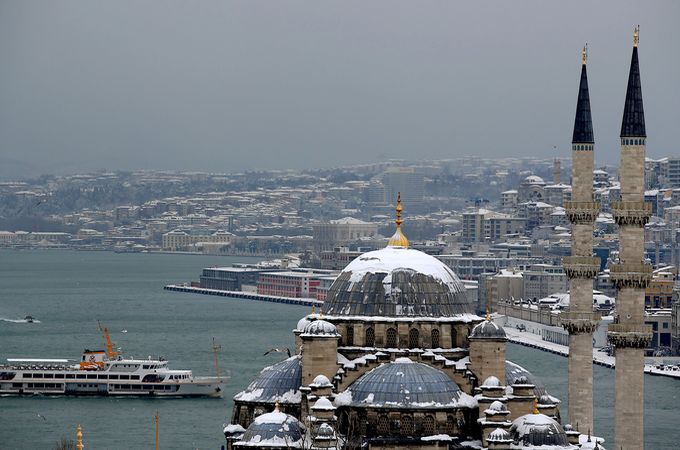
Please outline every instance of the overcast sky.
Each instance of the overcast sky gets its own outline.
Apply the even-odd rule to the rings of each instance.
[[[579,78],[581,46],[589,42],[588,68],[598,164],[618,162],[618,138],[632,43],[632,24],[641,24],[640,56],[649,156],[680,155],[677,132],[680,119],[680,1],[664,1],[382,1],[198,0],[60,1],[0,0],[0,179],[48,173],[71,173],[97,169],[176,169],[220,172],[259,168],[324,167],[379,161],[390,158],[447,158],[467,155],[568,157]]]

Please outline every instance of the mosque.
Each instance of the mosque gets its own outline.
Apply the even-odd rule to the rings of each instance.
[[[570,427],[560,425],[559,400],[551,396],[540,381],[527,370],[505,359],[506,333],[490,319],[477,316],[458,277],[436,258],[411,248],[401,229],[401,203],[397,201],[396,230],[386,248],[361,255],[345,268],[330,288],[323,312],[310,314],[300,320],[294,330],[296,354],[262,371],[245,390],[235,396],[231,424],[224,429],[229,449],[254,447],[270,449],[301,448],[480,449],[552,448],[559,449],[596,448],[597,443]]]
[[[570,334],[569,380],[569,416],[574,424],[561,425],[560,400],[550,395],[541,382],[526,369],[506,359],[506,333],[492,321],[488,310],[485,318],[477,316],[457,275],[436,258],[411,248],[401,229],[401,201],[397,199],[396,230],[386,248],[360,255],[341,272],[330,288],[322,312],[305,316],[295,326],[295,355],[265,369],[235,398],[230,424],[224,428],[228,449],[262,448],[274,450],[292,448],[323,449],[403,449],[576,450],[601,449],[599,440],[590,436],[593,427],[592,332],[598,321],[592,314],[592,280],[598,263],[592,255],[592,227],[600,207],[592,200],[594,143],[586,71],[586,52],[584,48],[572,150],[573,199],[565,204],[573,229],[572,255],[563,261],[573,289],[574,309],[565,315],[563,325]],[[611,269],[620,293],[615,323],[609,327],[609,339],[616,349],[615,449],[643,449],[643,351],[652,334],[642,319],[645,287],[652,271],[642,258],[643,227],[651,211],[642,196],[646,137],[637,52],[638,32],[636,28],[621,134],[621,167],[622,201],[612,206],[622,241],[619,260]],[[539,195],[540,179],[527,184],[527,195]]]

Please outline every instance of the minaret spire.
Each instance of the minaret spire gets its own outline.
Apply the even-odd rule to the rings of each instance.
[[[576,111],[574,125],[572,141],[573,144],[594,144],[594,137],[590,104],[586,64],[587,58],[587,44],[583,47],[582,56],[582,65],[581,74]]]
[[[635,137],[646,138],[646,132],[643,103],[641,85],[638,55],[638,47],[639,25],[634,30],[634,43],[628,80],[620,138]]]

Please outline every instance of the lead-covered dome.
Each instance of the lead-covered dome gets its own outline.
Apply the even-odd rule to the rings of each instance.
[[[236,447],[247,447],[302,448],[303,440],[304,427],[296,418],[290,415],[283,413],[276,409],[275,411],[263,414],[255,418],[252,424],[247,428],[240,441],[235,444]]]
[[[558,422],[551,418],[543,414],[528,414],[520,417],[514,421],[510,429],[514,442],[522,445],[522,448],[530,449],[535,448],[552,448],[577,449],[578,447],[569,444],[567,436],[564,430]]]
[[[329,289],[324,308],[329,315],[399,317],[407,316],[416,317],[450,317],[463,314],[472,314],[475,309],[467,297],[464,286],[452,270],[436,258],[420,251],[403,247],[388,247],[375,251],[368,252],[358,257],[345,268]]]
[[[300,356],[296,355],[271,366],[264,368],[260,373],[248,386],[245,390],[235,395],[234,400],[236,401],[254,403],[267,403],[272,404],[276,402],[283,403],[300,403],[301,399],[301,395],[299,391],[301,384],[301,367]]]
[[[469,337],[471,339],[506,339],[507,337],[505,332],[503,328],[490,320],[485,320],[474,327]]]
[[[466,407],[472,408],[478,406],[473,398],[462,391],[457,384],[441,371],[425,364],[414,362],[407,358],[399,358],[391,363],[386,363],[370,371],[350,385],[343,395],[348,401],[343,403],[356,407],[386,408],[443,408]]]

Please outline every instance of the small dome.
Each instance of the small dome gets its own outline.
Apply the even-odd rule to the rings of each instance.
[[[332,404],[328,398],[324,396],[323,396],[318,399],[317,400],[312,407],[312,410],[334,410],[336,409]]]
[[[513,362],[506,360],[505,368],[506,376],[506,385],[521,384],[525,385],[530,384],[534,385],[534,395],[538,398],[547,393],[545,388],[542,382],[530,372],[521,366]]]
[[[490,320],[485,320],[474,327],[469,337],[471,339],[507,339],[506,334],[503,328]]]
[[[550,406],[554,406],[554,401],[549,395],[545,394],[543,396],[542,394],[538,400],[538,405]]]
[[[565,432],[571,431],[573,430],[573,426],[570,424],[566,424],[565,426],[564,424],[563,430],[564,428]]]
[[[302,448],[304,427],[296,418],[290,415],[283,413],[276,409],[275,411],[263,414],[255,418],[252,424],[248,427],[240,441],[236,443],[236,447],[267,447],[298,448]]]
[[[497,377],[493,376],[490,376],[483,382],[482,387],[498,387],[502,386],[500,381]]]
[[[489,442],[499,443],[506,442],[512,442],[513,440],[512,435],[507,431],[501,428],[497,428],[491,432],[487,440]]]
[[[317,431],[317,435],[316,438],[327,439],[331,439],[335,438],[335,433],[332,427],[332,426],[327,423],[323,423],[318,427]]]
[[[493,402],[492,402],[489,407],[488,409],[494,411],[507,411],[507,409],[506,405],[501,402],[497,400]]]
[[[365,253],[353,260],[334,281],[329,290],[324,308],[329,314],[345,316],[414,317],[451,317],[463,314],[473,314],[474,308],[467,295],[464,285],[450,268],[434,257],[423,252],[405,247],[389,247]]]
[[[332,384],[328,378],[324,375],[321,374],[316,376],[311,384],[312,386],[317,387],[325,387],[332,386]]]
[[[553,419],[543,414],[528,414],[520,417],[513,421],[510,431],[513,436],[514,441],[519,442],[524,447],[530,447],[551,446],[555,447],[576,448],[570,445],[566,433],[560,424]]]
[[[300,403],[301,399],[299,389],[301,385],[301,369],[300,356],[296,355],[271,366],[264,368],[260,373],[248,386],[245,390],[235,395],[234,400],[244,402],[268,403],[273,404],[277,401],[281,403]]]
[[[320,319],[312,321],[305,327],[303,331],[303,335],[326,336],[332,336],[334,337],[338,336],[337,329],[333,324],[324,320]]]
[[[368,372],[351,384],[342,396],[346,397],[351,405],[357,407],[374,407],[404,408],[408,407],[417,409],[450,407],[466,407],[473,408],[477,406],[476,401],[470,396],[460,390],[459,386],[441,371],[425,364],[411,361],[403,362],[397,360],[391,363],[386,363]]]
[[[239,424],[229,424],[224,427],[223,432],[227,437],[231,437],[239,435],[242,435],[246,430]]]
[[[299,320],[296,326],[296,331],[298,331],[302,332],[305,328],[311,321],[305,316]]]

